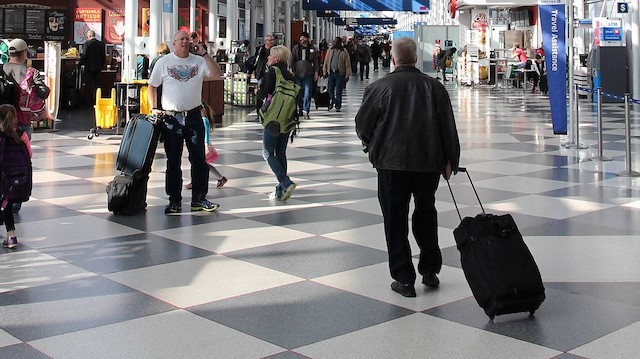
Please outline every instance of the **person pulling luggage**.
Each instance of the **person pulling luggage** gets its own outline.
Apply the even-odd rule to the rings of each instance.
[[[414,40],[407,36],[393,41],[392,58],[396,70],[366,87],[361,106],[355,118],[356,131],[363,144],[371,162],[378,172],[378,197],[382,209],[391,276],[394,280],[391,285],[392,290],[406,297],[416,297],[414,284],[416,277],[408,236],[408,216],[410,199],[414,197],[415,207],[412,217],[412,230],[421,252],[417,270],[422,276],[422,283],[429,287],[436,287],[440,284],[437,275],[442,267],[442,257],[438,242],[437,212],[435,206],[435,195],[441,174],[446,180],[459,166],[460,146],[452,107],[448,92],[440,82],[425,74],[415,67],[417,59],[417,46]]]

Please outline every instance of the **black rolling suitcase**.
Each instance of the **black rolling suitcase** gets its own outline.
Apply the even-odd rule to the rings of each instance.
[[[152,163],[156,150],[161,130],[159,124],[156,124],[154,119],[147,115],[137,115],[130,120],[125,129],[120,146],[116,163],[116,168],[126,175],[135,176],[139,173],[139,177],[146,175],[150,172]]]
[[[329,108],[331,101],[326,83],[322,83],[318,82],[315,86],[314,97],[314,101],[316,109],[320,107],[325,107]]]
[[[382,62],[382,66],[386,68],[386,67],[390,67],[390,57],[388,56],[384,56]]]
[[[454,237],[461,256],[461,263],[466,278],[476,300],[492,321],[496,315],[523,312],[528,312],[532,315],[539,307],[545,298],[545,291],[539,270],[531,253],[523,240],[514,220],[510,214],[502,215],[486,214],[481,203],[482,213],[472,217],[461,218],[461,223],[454,231]],[[465,168],[458,168],[462,172],[466,172],[473,189],[480,203],[479,197],[468,173]],[[452,196],[453,192],[449,186]]]
[[[129,121],[124,133],[118,154],[116,166],[122,173],[116,176],[107,186],[108,210],[116,214],[132,214],[146,208],[147,184],[160,133],[160,124],[155,122],[153,118],[146,115],[138,115]]]

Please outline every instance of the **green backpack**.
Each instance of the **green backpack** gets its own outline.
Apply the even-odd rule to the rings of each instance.
[[[276,86],[274,92],[265,101],[259,112],[259,116],[262,126],[271,128],[275,125],[268,125],[273,122],[277,123],[278,129],[280,133],[288,133],[295,129],[296,125],[300,122],[298,121],[297,102],[297,96],[301,88],[292,81],[286,80],[283,76],[281,71],[278,67],[274,67],[276,75]]]

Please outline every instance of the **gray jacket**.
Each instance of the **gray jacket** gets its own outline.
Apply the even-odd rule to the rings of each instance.
[[[318,72],[319,66],[318,53],[314,46],[309,44],[305,47],[299,44],[297,44],[292,51],[290,62],[290,67],[296,77],[301,78],[308,76],[312,76]]]
[[[459,164],[460,146],[451,103],[448,93],[441,83],[412,66],[400,66],[391,73],[369,85],[365,90],[362,103],[355,119],[357,134],[368,152],[371,163],[378,169],[442,173],[447,162],[451,163],[452,169],[456,170]]]

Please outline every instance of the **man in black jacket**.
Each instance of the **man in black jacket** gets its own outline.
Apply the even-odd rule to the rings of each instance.
[[[437,212],[435,206],[435,195],[441,174],[446,180],[459,166],[460,146],[451,103],[447,90],[436,80],[422,73],[415,65],[417,58],[417,47],[415,41],[407,36],[394,41],[392,52],[395,69],[392,73],[369,85],[365,90],[361,107],[355,119],[357,133],[363,144],[371,162],[378,172],[378,196],[383,215],[391,276],[395,280],[391,285],[391,289],[406,297],[416,297],[414,285],[416,274],[412,261],[411,251],[408,239],[408,217],[410,198],[414,197],[415,209],[412,215],[412,230],[420,249],[418,272],[423,276],[422,283],[431,287],[439,286],[439,280],[436,275],[441,270],[442,258],[438,243]]]
[[[96,89],[100,86],[100,75],[104,66],[105,58],[105,46],[101,41],[95,38],[95,33],[92,29],[87,32],[87,37],[88,41],[84,44],[84,51],[78,65],[80,66],[84,66],[84,75],[86,76],[85,81],[88,93],[86,97],[90,102],[87,104],[91,105],[95,104]]]
[[[258,87],[260,87],[263,77],[266,73],[268,68],[267,63],[268,55],[269,57],[271,47],[275,45],[275,38],[271,35],[267,35],[265,38],[265,42],[263,46],[258,47],[256,51],[255,58],[255,77],[258,81]]]

